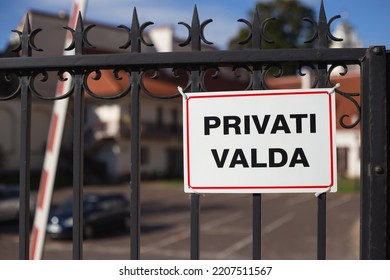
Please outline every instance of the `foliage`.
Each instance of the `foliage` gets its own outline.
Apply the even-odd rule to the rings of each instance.
[[[353,179],[349,178],[339,177],[338,180],[338,192],[345,193],[350,193],[359,192],[360,190],[360,179],[358,178]]]
[[[265,36],[275,42],[272,44],[262,41],[262,48],[274,48],[272,49],[284,48],[311,47],[311,44],[305,44],[304,41],[308,39],[313,33],[313,27],[308,23],[302,20],[305,18],[314,19],[314,11],[308,7],[296,0],[292,0],[288,1],[284,0],[276,0],[269,2],[260,2],[256,4],[256,8],[250,12],[249,22],[253,19],[255,10],[257,10],[259,14],[261,24],[268,18],[274,17],[276,20],[269,21],[265,29]],[[234,50],[247,48],[251,48],[251,43],[244,45],[237,44],[238,42],[243,41],[250,33],[249,27],[245,26],[239,30],[238,34],[229,41],[229,49]]]

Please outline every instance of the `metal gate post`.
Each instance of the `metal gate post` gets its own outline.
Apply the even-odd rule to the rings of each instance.
[[[327,193],[323,193],[318,196],[317,201],[317,260],[326,260],[326,225],[327,217],[326,213],[327,207]],[[323,1],[321,3],[318,21],[318,49],[327,49],[329,46],[329,27],[327,19]],[[320,88],[326,87],[328,82],[327,71],[327,63],[318,63],[318,82],[317,86]]]
[[[140,146],[140,105],[139,84],[138,82],[139,76],[138,72],[134,71],[132,73],[133,82],[131,94],[131,172],[131,211],[130,209],[131,221],[130,234],[131,238],[130,241],[131,245],[130,252],[130,259],[135,260],[140,260],[140,206],[141,208],[140,201]]]
[[[30,223],[30,183],[31,145],[31,110],[32,104],[31,93],[29,89],[30,77],[25,73],[20,77],[21,93],[21,97],[20,101],[21,107],[20,140],[20,165],[19,182],[20,186],[19,203],[20,207],[19,212],[19,258],[22,260],[29,260],[29,245]],[[23,28],[23,33],[19,33],[21,56],[25,58],[31,57],[32,51],[30,37],[31,39],[31,27],[29,18],[27,14],[26,21]]]
[[[83,228],[84,224],[83,213],[83,206],[84,170],[84,126],[85,104],[83,85],[83,74],[79,72],[76,72],[74,78],[74,109],[73,132],[73,230],[72,228],[73,236],[73,260],[79,260],[83,259]],[[75,43],[74,48],[75,56],[79,57],[83,55],[84,45],[84,23],[80,12],[76,24],[76,28],[72,35]]]
[[[130,171],[131,181],[130,185],[131,191],[131,200],[130,219],[131,223],[130,232],[130,260],[140,260],[140,242],[141,244],[140,236],[141,232],[140,227],[140,217],[141,207],[140,196],[141,198],[140,189],[140,180],[141,176],[140,167],[140,156],[141,150],[140,142],[141,138],[140,133],[140,114],[141,116],[140,99],[139,72],[132,70],[131,75],[133,82],[131,92],[131,148]],[[141,50],[141,41],[142,31],[139,22],[136,8],[134,8],[133,13],[131,29],[129,31],[129,41],[131,49],[131,53],[139,53]]]
[[[362,64],[362,97],[361,101],[362,115],[361,129],[362,149],[361,180],[361,216],[360,259],[389,259],[388,240],[388,225],[389,221],[388,210],[388,139],[388,103],[386,73],[386,54],[385,47],[375,46],[377,47],[370,47],[367,51],[366,57]]]
[[[190,260],[200,260],[200,195],[196,193],[191,194],[190,215]],[[180,46],[184,46],[191,42],[191,50],[196,52],[201,51],[201,40],[207,42],[204,38],[203,30],[209,21],[204,21],[201,26],[200,22],[197,7],[195,4],[192,18],[191,27],[182,22],[178,24],[182,24],[187,26],[189,33],[189,37],[190,41],[179,44]],[[195,67],[191,69],[191,92],[201,91],[200,80],[200,72],[201,72],[199,67]]]

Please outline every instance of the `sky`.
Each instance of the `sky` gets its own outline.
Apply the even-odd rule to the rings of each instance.
[[[181,21],[191,24],[193,9],[196,3],[201,22],[210,19],[214,19],[205,29],[205,38],[221,49],[226,49],[227,43],[238,31],[244,25],[236,21],[241,18],[251,21],[249,14],[257,2],[270,2],[268,0],[147,0],[89,0],[85,16],[86,20],[108,24],[115,26],[122,24],[130,26],[133,8],[137,8],[140,23],[150,21],[154,22],[154,26],[169,25],[174,26],[175,34],[180,38],[187,38],[186,27],[176,24]],[[341,19],[335,20],[331,26],[332,30],[340,22],[347,21],[354,27],[364,47],[376,45],[384,45],[390,49],[390,0],[324,0],[325,7],[328,20],[337,15],[341,15]],[[18,0],[14,1],[0,0],[0,50],[4,49],[9,39],[12,29],[16,28],[27,11],[31,9],[56,14],[61,11],[70,13],[72,6],[73,0]],[[301,2],[310,7],[318,14],[321,0],[301,0]]]

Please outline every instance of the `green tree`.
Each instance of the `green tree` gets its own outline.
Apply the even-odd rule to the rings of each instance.
[[[275,18],[275,20],[268,21],[265,31],[265,36],[275,42],[271,44],[264,41],[262,43],[262,48],[286,48],[311,47],[311,44],[306,44],[303,42],[313,34],[313,29],[312,25],[302,20],[305,18],[314,19],[315,14],[313,10],[296,0],[275,0],[263,3],[263,2],[257,3],[255,9],[250,12],[248,20],[251,22],[254,16],[254,12],[257,10],[259,14],[261,23],[270,18]],[[245,26],[240,29],[237,35],[232,38],[229,43],[229,49],[234,50],[247,48],[251,48],[251,42],[244,45],[238,43],[246,39],[250,33],[249,27]]]

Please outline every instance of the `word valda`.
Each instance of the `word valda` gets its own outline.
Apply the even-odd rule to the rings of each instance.
[[[230,152],[230,149],[223,149],[222,153],[215,149],[211,149],[212,154],[216,164],[218,168],[224,168],[228,157],[229,156],[230,161],[229,168],[235,168],[238,164],[245,168],[253,168],[276,167],[282,167],[288,164],[288,167],[294,167],[299,164],[305,167],[309,167],[309,164],[305,154],[302,148],[296,148],[290,159],[288,156],[288,153],[284,149],[278,148],[269,148],[265,156],[268,158],[268,162],[260,161],[260,157],[258,149],[253,148],[246,154],[243,149],[235,149],[233,153]]]
[[[298,134],[308,133],[312,134],[317,132],[316,123],[316,114],[290,114],[286,116],[282,114],[278,114],[274,116],[268,114],[261,116],[255,115],[233,116],[234,115],[220,117],[216,116],[204,116],[204,135],[209,136],[214,135],[219,129],[219,133],[225,135],[274,134],[282,133],[287,134],[295,133]],[[302,147],[290,148],[290,155],[285,149],[278,147],[255,147],[246,149],[239,148],[235,149],[211,149],[211,153],[217,167],[222,168],[226,167],[233,168],[240,166],[244,168],[273,168],[286,166],[291,167],[299,166],[310,167],[307,157]]]

